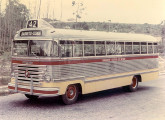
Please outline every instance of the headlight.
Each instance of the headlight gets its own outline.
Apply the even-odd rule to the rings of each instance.
[[[44,79],[42,79],[46,82],[51,82],[52,78],[51,74],[52,68],[52,66],[48,66],[50,65],[46,66],[46,70],[44,75]]]
[[[14,83],[16,79],[15,76],[15,74],[13,73],[11,73],[11,82],[13,82]]]
[[[48,75],[46,75],[44,81],[49,82],[51,81],[51,77]]]
[[[15,82],[16,78],[15,77],[11,77],[11,82]]]

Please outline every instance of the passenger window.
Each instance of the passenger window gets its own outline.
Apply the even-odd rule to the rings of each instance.
[[[148,53],[153,53],[153,47],[152,43],[148,43]]]
[[[106,47],[107,55],[114,55],[115,53],[115,42],[111,42],[107,41],[106,43]]]
[[[141,45],[141,54],[147,54],[147,44],[144,42],[142,42]]]
[[[158,53],[158,47],[157,43],[154,43],[154,53]]]
[[[84,41],[84,56],[95,56],[94,45],[94,41]]]
[[[133,50],[132,52],[132,42],[126,42],[125,45],[125,54],[132,54]]]
[[[140,54],[140,43],[138,42],[134,42],[133,45],[133,53],[136,54]]]
[[[77,57],[83,56],[83,42],[81,41],[75,41],[74,44],[74,56]]]
[[[61,42],[60,40],[61,50],[61,57],[72,57],[73,55],[73,51],[72,53],[73,49],[73,43],[72,45],[73,41],[68,41],[62,40]]]
[[[96,41],[96,55],[98,56],[105,55],[106,54],[105,49],[105,42],[103,41]]]
[[[124,54],[124,42],[116,42],[116,53],[117,55],[121,55]]]
[[[56,57],[58,56],[58,46],[56,42],[53,42],[51,52],[51,56]]]

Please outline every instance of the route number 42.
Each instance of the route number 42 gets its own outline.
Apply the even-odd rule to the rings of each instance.
[[[36,20],[30,20],[29,22],[28,20],[27,28],[37,28],[38,26],[38,21]]]

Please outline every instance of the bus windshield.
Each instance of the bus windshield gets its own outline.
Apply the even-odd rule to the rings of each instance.
[[[17,40],[19,41],[14,41],[13,46],[13,55],[16,56],[37,56],[50,57],[52,56],[57,57],[58,55],[58,48],[56,42],[52,41],[36,40]]]

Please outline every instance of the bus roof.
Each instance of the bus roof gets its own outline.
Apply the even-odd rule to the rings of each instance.
[[[50,40],[54,39],[59,40],[74,40],[91,41],[111,41],[128,42],[159,42],[159,40],[152,36],[148,35],[141,34],[125,33],[116,33],[112,32],[98,31],[91,31],[77,30],[63,29],[45,28],[27,28],[23,29],[20,29],[22,30],[18,31],[14,39],[15,40]],[[32,32],[36,33],[34,34],[30,33]]]

